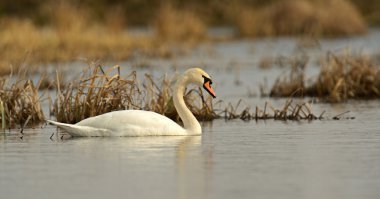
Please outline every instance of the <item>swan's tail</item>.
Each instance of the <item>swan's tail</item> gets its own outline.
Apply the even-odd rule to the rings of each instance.
[[[75,125],[76,124],[69,124],[57,122],[56,121],[46,120],[47,122],[56,126],[62,129],[63,129],[72,136],[104,136],[104,130],[98,129],[96,129],[92,127]]]

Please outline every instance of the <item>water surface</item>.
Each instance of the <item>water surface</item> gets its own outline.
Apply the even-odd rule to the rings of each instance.
[[[0,188],[2,195],[8,198],[100,198],[110,197],[131,198],[314,198],[377,198],[380,193],[380,135],[378,126],[374,121],[380,119],[379,114],[373,109],[367,111],[367,116],[360,116],[354,120],[332,121],[294,122],[268,121],[250,122],[217,120],[213,122],[203,123],[204,132],[203,136],[174,137],[108,138],[83,138],[63,140],[55,134],[50,141],[49,136],[57,130],[53,126],[42,129],[27,130],[22,140],[17,133],[3,137],[0,149]],[[378,102],[372,106],[380,106]]]

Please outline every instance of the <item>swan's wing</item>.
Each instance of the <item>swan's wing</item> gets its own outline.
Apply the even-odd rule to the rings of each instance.
[[[114,132],[114,136],[123,136],[127,135],[130,136],[153,135],[177,135],[185,134],[185,130],[179,125],[170,119],[164,116],[154,112],[149,111],[137,110],[125,110],[121,111],[116,111],[93,117],[85,119],[75,125],[82,126],[92,127],[98,129],[105,129]]]
[[[62,123],[49,120],[47,120],[47,122],[65,130],[67,132],[72,136],[110,136],[111,134],[111,132],[106,129],[90,127],[88,126],[81,126],[70,124]]]
[[[154,112],[138,110],[126,110],[122,111],[116,111],[85,119],[75,124],[68,124],[56,122],[48,120],[48,122],[65,130],[72,136],[138,136],[161,135],[187,135],[186,130],[170,119],[164,116]]]
[[[146,127],[150,126],[151,127],[160,127],[169,125],[173,125],[178,126],[178,124],[166,117],[157,113],[149,111],[137,110],[124,110],[122,111],[117,111],[111,112],[93,117],[88,118],[77,123],[76,125],[83,126],[89,126],[97,128],[102,128],[106,127],[106,129],[111,129],[117,127],[128,125],[142,126]]]

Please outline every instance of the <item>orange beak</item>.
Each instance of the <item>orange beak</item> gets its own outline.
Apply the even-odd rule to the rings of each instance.
[[[203,88],[214,98],[216,98],[216,95],[213,89],[210,84],[210,81],[208,81],[203,84]]]

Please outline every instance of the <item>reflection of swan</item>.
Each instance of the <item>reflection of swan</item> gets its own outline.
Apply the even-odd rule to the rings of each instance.
[[[203,88],[215,98],[215,94],[211,86],[212,82],[209,75],[199,68],[193,68],[188,70],[178,79],[176,83],[173,97],[174,105],[178,113],[184,124],[184,128],[165,116],[153,112],[140,110],[132,110],[116,111],[85,119],[74,125],[61,123],[47,120],[48,122],[66,130],[71,136],[140,136],[163,135],[200,135],[202,132],[200,124],[191,112],[186,106],[183,97],[186,86],[191,83],[194,83],[200,86],[203,85]]]

